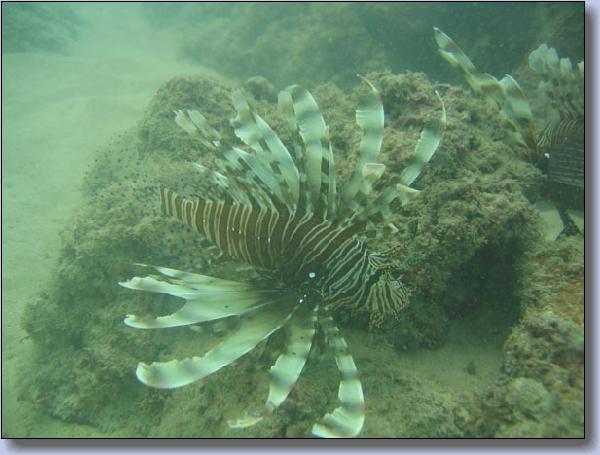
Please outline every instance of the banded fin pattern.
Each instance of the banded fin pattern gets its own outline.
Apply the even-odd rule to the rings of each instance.
[[[376,222],[388,219],[392,212],[391,205],[397,200],[403,205],[409,202],[412,196],[418,194],[418,190],[411,188],[410,185],[416,180],[423,170],[425,166],[435,154],[441,142],[447,121],[447,116],[445,106],[443,100],[437,91],[435,93],[441,107],[440,117],[422,130],[420,138],[415,147],[414,152],[407,166],[400,175],[398,183],[394,186],[386,188],[374,202],[372,206],[365,211],[364,218]]]
[[[332,412],[328,414],[318,423],[313,426],[312,432],[315,436],[329,438],[345,438],[357,436],[362,429],[365,417],[364,412],[364,399],[361,382],[358,378],[358,372],[345,340],[341,335],[331,316],[324,314],[319,319],[319,323],[325,334],[328,344],[332,348],[337,366],[341,376],[338,393],[338,399],[342,404]]]
[[[409,163],[400,175],[399,182],[408,187],[416,180],[421,173],[424,167],[430,160],[436,151],[441,141],[442,135],[447,122],[445,106],[437,90],[436,95],[441,105],[441,115],[439,119],[435,119],[429,127],[424,128],[416,145],[414,153]]]
[[[259,305],[241,316],[238,328],[222,342],[201,357],[192,357],[181,360],[174,360],[166,362],[155,362],[151,364],[140,363],[136,371],[136,375],[141,382],[149,386],[157,388],[177,388],[198,380],[230,364],[251,350],[259,343],[268,337],[286,323],[292,315],[296,298],[295,293],[287,292],[280,292],[266,300],[264,305]]]
[[[297,206],[299,194],[299,173],[290,154],[279,138],[261,117],[250,111],[250,107],[240,91],[236,91],[233,95],[233,102],[239,116],[232,120],[237,136],[255,150],[257,158],[265,168],[269,169],[277,177],[277,193],[283,195],[283,199],[291,212]]]
[[[167,294],[184,299],[186,302],[183,307],[171,315],[154,318],[131,315],[127,316],[124,322],[130,327],[146,329],[164,328],[182,326],[224,318],[231,316],[240,316],[266,303],[273,295],[273,291],[261,291],[243,283],[228,281],[201,275],[190,274],[184,275],[184,272],[175,271],[180,276],[187,276],[187,279],[173,278],[165,275],[161,277],[147,276],[142,278],[136,277],[118,284],[128,289]]]
[[[311,349],[317,323],[318,305],[312,307],[304,299],[308,297],[304,296],[300,301],[300,306],[293,315],[287,327],[288,334],[284,351],[270,369],[271,378],[268,397],[263,412],[255,416],[247,414],[244,418],[228,422],[231,428],[244,428],[254,425],[264,418],[270,416],[286,399],[296,383],[306,362]]]
[[[356,113],[356,121],[363,133],[361,140],[359,160],[352,176],[343,189],[341,200],[341,204],[346,212],[352,212],[363,203],[369,194],[374,183],[380,178],[386,166],[375,161],[380,151],[383,137],[384,119],[383,107],[379,93],[372,83],[361,76],[369,88],[367,95],[363,96]]]
[[[454,67],[460,70],[468,84],[475,93],[482,96],[493,105],[496,105],[500,112],[501,117],[507,126],[509,138],[516,144],[537,153],[536,134],[533,118],[528,100],[520,86],[511,76],[507,75],[499,81],[492,75],[485,73],[480,73],[475,66],[458,45],[448,36],[438,28],[434,26],[434,37],[439,47],[438,51],[440,55]]]
[[[300,86],[295,85],[289,87],[285,90],[290,96],[292,100],[292,107],[298,129],[304,145],[303,162],[303,169],[305,173],[308,190],[310,197],[309,201],[314,212],[332,217],[335,212],[335,175],[333,161],[333,157],[330,146],[327,127],[316,102],[310,93]]]
[[[175,388],[203,378],[236,361],[276,331],[285,327],[287,334],[285,348],[271,368],[269,393],[262,411],[228,423],[233,428],[248,428],[274,413],[290,394],[309,356],[315,333],[320,329],[332,351],[341,376],[338,393],[341,405],[312,427],[313,435],[323,437],[354,437],[361,433],[365,418],[363,393],[357,370],[346,343],[329,312],[342,306],[353,311],[369,311],[371,321],[395,314],[408,302],[408,292],[394,271],[399,268],[382,254],[370,253],[365,243],[358,238],[366,226],[391,213],[391,203],[398,199],[404,203],[418,191],[410,187],[437,150],[445,127],[446,113],[442,99],[436,92],[442,111],[440,118],[424,129],[416,146],[413,159],[395,187],[383,191],[371,206],[366,205],[372,188],[382,175],[386,167],[377,161],[382,142],[384,123],[383,107],[379,93],[371,82],[361,77],[368,87],[356,112],[356,122],[362,133],[358,162],[351,178],[338,194],[335,175],[334,158],[328,128],[314,98],[306,89],[293,85],[281,92],[278,101],[297,139],[289,150],[265,121],[252,110],[240,91],[233,93],[232,99],[237,115],[230,123],[242,145],[234,145],[212,128],[204,116],[195,110],[175,110],[175,122],[216,155],[214,172],[197,163],[195,168],[227,194],[220,201],[208,198],[188,199],[166,188],[160,189],[160,204],[162,212],[179,220],[204,236],[224,253],[254,266],[271,284],[266,288],[257,284],[229,281],[163,267],[155,267],[156,273],[123,281],[120,285],[129,289],[170,295],[184,300],[184,304],[172,314],[157,317],[128,315],[124,321],[130,328],[157,329],[182,326],[200,328],[196,324],[219,320],[237,322],[235,329],[223,341],[203,355],[165,362],[140,363],[135,373],[142,383],[155,388]]]

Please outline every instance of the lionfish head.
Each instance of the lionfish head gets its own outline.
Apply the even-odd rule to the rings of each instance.
[[[369,279],[371,283],[370,291],[367,297],[366,307],[375,315],[396,314],[408,304],[409,292],[401,278],[401,274],[398,261],[382,253],[372,253],[369,257],[369,262],[371,271]]]

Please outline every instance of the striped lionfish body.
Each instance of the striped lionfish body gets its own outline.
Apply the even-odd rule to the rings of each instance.
[[[366,201],[373,185],[382,176],[384,165],[376,161],[382,142],[384,114],[378,91],[365,79],[369,89],[357,109],[356,120],[363,132],[358,163],[353,175],[338,193],[336,186],[333,157],[327,127],[312,95],[300,86],[291,86],[279,94],[279,104],[299,138],[292,154],[264,120],[251,110],[240,91],[233,94],[233,103],[238,115],[232,121],[236,136],[245,144],[245,149],[225,141],[197,110],[176,111],[176,123],[217,155],[215,172],[195,164],[202,174],[224,190],[224,200],[188,199],[164,188],[160,191],[161,209],[203,235],[228,255],[254,266],[267,280],[259,284],[224,280],[163,267],[155,267],[160,274],[134,278],[119,284],[128,288],[172,295],[186,300],[183,307],[171,315],[153,318],[128,315],[124,322],[131,327],[147,329],[183,326],[226,318],[238,318],[238,324],[223,342],[201,357],[138,365],[137,376],[142,383],[159,388],[176,388],[200,379],[235,361],[279,329],[286,328],[287,337],[284,349],[270,370],[271,382],[268,396],[263,410],[228,423],[234,428],[248,427],[271,415],[285,400],[295,384],[306,362],[317,330],[321,330],[332,351],[341,374],[338,396],[341,405],[312,427],[313,435],[323,437],[352,437],[360,434],[364,421],[364,398],[356,367],[347,345],[332,317],[332,309],[340,307],[366,310],[377,317],[398,312],[407,303],[407,291],[395,273],[394,262],[385,255],[370,252],[361,236],[372,223],[390,216],[393,201],[404,203],[418,191],[409,187],[438,148],[446,119],[443,105],[440,119],[422,132],[412,160],[395,186],[385,189],[367,206]]]
[[[585,152],[584,135],[584,60],[574,67],[569,58],[560,58],[554,49],[542,44],[529,55],[529,67],[541,77],[540,87],[549,103],[558,114],[558,118],[548,122],[538,136],[538,149],[547,153],[549,159],[548,172],[549,180],[581,189],[584,187],[585,173],[584,156]]]

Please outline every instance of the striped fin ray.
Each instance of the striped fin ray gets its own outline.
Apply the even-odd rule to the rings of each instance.
[[[500,109],[500,115],[508,130],[508,135],[512,142],[535,152],[537,151],[536,136],[534,124],[530,106],[526,96],[519,85],[511,76],[507,75],[499,81],[492,75],[485,73],[480,73],[456,43],[439,29],[434,26],[434,36],[438,45],[440,55],[454,67],[460,69],[467,82],[473,91]]]
[[[292,97],[292,107],[299,132],[304,144],[303,169],[305,173],[310,205],[308,208],[319,214],[326,214],[329,200],[330,186],[335,187],[335,180],[330,180],[330,176],[334,175],[333,161],[329,146],[327,127],[316,102],[309,91],[299,86],[295,85],[284,89]],[[328,211],[333,213],[333,206]],[[325,176],[323,170],[327,171]]]
[[[248,205],[252,205],[252,201],[247,192],[242,189],[236,179],[231,178],[217,171],[210,170],[205,166],[199,163],[192,163],[192,166],[200,173],[208,184],[218,187],[224,190],[226,195],[232,199],[236,203]],[[224,166],[220,163],[216,165],[222,170]]]
[[[434,37],[439,47],[438,52],[440,55],[454,67],[466,73],[471,73],[476,72],[476,67],[457,44],[447,35],[438,28],[434,26]]]
[[[373,222],[379,222],[388,219],[391,215],[391,204],[398,199],[403,206],[410,201],[411,197],[418,193],[419,191],[410,187],[422,172],[425,166],[431,159],[437,150],[441,142],[446,125],[447,117],[444,102],[436,90],[436,94],[441,106],[441,113],[439,118],[434,120],[422,131],[414,152],[407,166],[402,172],[396,185],[386,188],[374,202],[359,218],[369,220]]]
[[[329,346],[333,349],[336,363],[341,375],[341,380],[339,386],[338,395],[341,405],[332,412],[324,416],[321,421],[313,426],[312,432],[316,437],[337,438],[343,438],[356,437],[361,431],[365,420],[364,407],[364,398],[361,384],[358,378],[358,372],[352,357],[349,352],[347,344],[335,324],[331,316],[322,314],[319,318],[319,324],[323,329]]]
[[[189,134],[197,138],[206,146],[211,149],[215,149],[221,139],[219,133],[209,125],[207,120],[198,110],[175,110],[175,123]]]
[[[237,147],[231,146],[222,152],[233,168],[237,170],[238,180],[243,184],[255,190],[254,196],[259,197],[263,204],[270,206],[281,207],[285,204],[285,200],[278,182],[273,173],[260,162],[257,157]]]
[[[227,161],[218,163],[229,176],[234,179],[238,186],[249,191],[246,192],[264,205],[280,207],[285,203],[278,183],[272,172],[253,156],[246,152],[229,144],[223,140],[217,131],[210,127],[206,119],[200,112],[193,110],[181,111],[175,111],[175,122],[189,134],[199,139],[205,146],[220,153]]]
[[[268,124],[257,114],[252,112],[241,91],[235,91],[231,97],[238,114],[232,121],[236,134],[242,141],[255,150],[257,158],[265,168],[269,169],[277,177],[278,188],[274,189],[277,193],[282,194],[290,212],[297,207],[299,192],[299,173],[288,150]]]
[[[337,210],[337,193],[335,173],[333,150],[330,142],[329,133],[329,128],[327,127],[321,138],[323,148],[322,173],[322,184],[321,194],[326,194],[326,201],[325,210],[327,218],[330,220],[334,220]]]
[[[559,112],[562,118],[576,118],[584,116],[584,61],[580,62],[575,69],[569,58],[559,58],[555,49],[548,47],[545,43],[541,45],[529,55],[529,67],[543,78],[540,87],[544,90],[549,101]]]
[[[451,38],[438,28],[434,26],[434,37],[438,45],[438,53],[452,66],[460,71],[471,88],[476,94],[481,95],[495,103],[500,108],[504,102],[502,93],[502,89],[496,78],[489,74],[485,73],[480,73],[472,62],[463,51]]]
[[[266,300],[264,304],[242,315],[238,328],[221,343],[201,357],[192,357],[181,360],[174,360],[166,362],[155,362],[151,364],[139,363],[135,374],[141,382],[149,386],[157,388],[174,388],[183,386],[203,378],[230,364],[253,349],[256,345],[268,337],[286,323],[292,315],[297,299],[297,294],[290,292],[278,292]]]
[[[507,75],[499,81],[505,95],[505,101],[502,107],[500,114],[511,127],[509,134],[513,142],[535,151],[537,150],[536,133],[531,108],[526,96],[518,83],[509,75]]]
[[[189,279],[171,278],[167,276],[157,277],[151,275],[144,277],[135,277],[128,281],[118,283],[123,287],[135,290],[167,294],[184,299],[186,301],[185,305],[173,314],[156,318],[127,315],[124,323],[131,327],[145,329],[164,328],[182,326],[219,319],[235,315],[239,316],[261,305],[271,297],[274,291],[261,291],[242,283],[228,281],[206,276],[196,275]],[[175,271],[181,276],[186,272]]]
[[[284,351],[270,369],[271,382],[270,380],[269,394],[262,413],[256,416],[248,414],[239,420],[227,422],[231,428],[246,428],[254,425],[263,419],[273,414],[276,409],[285,401],[296,383],[301,373],[311,349],[317,323],[318,305],[311,307],[305,300],[296,310],[287,327],[288,334]]]
[[[294,131],[297,137],[294,146],[293,155],[296,167],[299,173],[299,194],[297,207],[297,211],[305,212],[310,203],[310,190],[308,185],[305,167],[305,163],[302,148],[300,145],[301,139],[293,108],[293,100],[290,91],[282,90],[278,96],[278,105],[280,110],[287,119],[289,128]]]
[[[384,124],[384,111],[379,93],[372,83],[363,77],[359,76],[369,87],[368,93],[362,97],[356,113],[356,121],[363,133],[361,140],[359,160],[352,176],[344,187],[341,198],[341,205],[346,213],[355,210],[366,198],[370,192],[373,184],[381,177],[385,168],[383,164],[377,163],[376,160],[381,148]]]
[[[414,153],[408,165],[402,172],[399,179],[399,183],[408,187],[416,180],[421,173],[424,167],[434,155],[440,143],[447,120],[445,106],[442,99],[437,91],[434,91],[441,105],[441,113],[440,118],[435,120],[427,127],[422,130],[420,137],[415,147]]]

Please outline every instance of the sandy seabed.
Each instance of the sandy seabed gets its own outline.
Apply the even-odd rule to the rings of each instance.
[[[64,423],[39,414],[28,403],[18,400],[21,376],[31,348],[26,333],[19,327],[22,310],[49,281],[59,255],[60,241],[59,234],[82,201],[79,188],[87,167],[93,161],[95,152],[118,133],[134,126],[159,86],[174,75],[208,72],[204,68],[184,64],[176,60],[177,37],[168,31],[154,31],[143,20],[135,9],[138,5],[124,7],[115,3],[77,6],[77,14],[88,22],[67,55],[44,53],[2,53],[2,308],[3,436],[96,436],[98,430]]]

